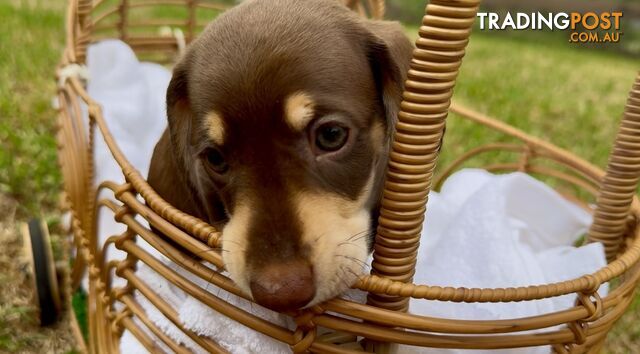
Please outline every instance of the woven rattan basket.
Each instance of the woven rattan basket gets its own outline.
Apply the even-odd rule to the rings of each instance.
[[[636,79],[606,172],[570,153],[502,123],[449,103],[480,0],[432,0],[426,9],[409,74],[390,159],[371,272],[353,286],[369,293],[367,305],[334,299],[293,316],[298,326],[294,331],[267,322],[216,297],[164,265],[135,243],[140,237],[192,273],[232,293],[245,297],[228,278],[197,262],[183,262],[191,258],[181,250],[199,254],[204,261],[221,268],[223,264],[220,254],[212,251],[220,247],[221,236],[217,229],[194,217],[182,213],[161,199],[127,160],[112,137],[98,103],[89,96],[81,79],[66,75],[58,92],[60,107],[60,157],[67,199],[72,211],[72,234],[77,251],[71,275],[72,286],[77,286],[85,269],[89,277],[88,302],[89,352],[117,353],[119,338],[126,328],[150,351],[160,351],[158,341],[177,352],[189,351],[161,331],[147,316],[132,294],[136,290],[195,342],[210,352],[227,352],[217,343],[183,328],[175,311],[134,273],[137,264],[143,262],[170,281],[208,306],[248,327],[290,345],[293,352],[350,353],[359,351],[392,352],[396,343],[439,348],[492,349],[549,345],[558,353],[598,352],[609,330],[631,302],[639,276],[640,238],[638,234],[639,203],[635,194],[640,170],[640,75]],[[421,228],[445,121],[450,110],[478,125],[511,137],[515,144],[497,143],[479,147],[461,156],[441,174],[443,178],[475,156],[505,150],[514,158],[509,162],[495,162],[485,168],[492,171],[522,171],[573,186],[574,193],[562,192],[571,200],[586,206],[584,196],[597,197],[593,224],[585,241],[601,241],[606,247],[609,265],[597,272],[570,281],[516,288],[482,289],[439,287],[412,283]],[[121,38],[144,59],[170,63],[181,46],[180,38],[158,34],[161,27],[181,28],[188,43],[214,14],[228,6],[219,2],[188,0],[70,0],[65,49],[60,69],[85,62],[87,45],[103,38]],[[574,308],[533,317],[482,321],[444,319],[413,315],[406,312],[409,298],[459,302],[502,302],[529,301],[574,293],[578,299]],[[95,139],[104,139],[128,182],[124,184],[93,180],[92,151]],[[111,209],[117,221],[127,226],[127,233],[111,237],[105,244],[96,244],[96,215],[99,208]],[[351,7],[372,17],[383,17],[384,1],[347,1]],[[110,245],[128,253],[126,260],[104,262],[102,249]],[[135,220],[138,214],[182,247],[178,249]],[[612,289],[607,297],[601,299],[595,291],[605,282],[611,282]],[[115,200],[96,200],[97,193],[104,188],[114,191]],[[111,286],[113,276],[125,278],[128,285],[122,289]],[[172,7],[172,18],[161,17],[165,7]],[[318,326],[331,330],[328,334],[318,335]]]

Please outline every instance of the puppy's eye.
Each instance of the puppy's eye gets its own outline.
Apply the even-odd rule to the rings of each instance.
[[[347,128],[336,123],[325,123],[317,128],[315,131],[315,146],[322,151],[329,152],[333,152],[339,150],[347,143],[349,135],[349,131]]]
[[[228,166],[222,154],[218,149],[214,148],[208,148],[205,153],[206,161],[213,171],[220,174],[224,174],[228,170]]]

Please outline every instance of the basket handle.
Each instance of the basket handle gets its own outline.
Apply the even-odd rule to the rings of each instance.
[[[601,242],[605,246],[606,256],[609,261],[615,258],[624,240],[628,225],[627,221],[637,188],[640,177],[640,72],[630,92],[622,119],[609,160],[607,169],[601,184],[600,192],[598,196],[592,224],[588,234],[588,242]]]
[[[409,70],[390,154],[379,219],[371,273],[402,282],[412,282],[427,201],[450,102],[458,72],[478,9],[480,0],[433,0],[427,5]],[[409,299],[402,297],[393,297],[370,293],[368,299],[369,304],[386,309],[403,311],[407,309]]]
[[[93,4],[93,0],[76,0],[77,8],[77,13],[80,24],[83,24],[84,22],[89,16],[92,10]]]
[[[91,19],[90,17],[93,7],[93,0],[69,0],[69,11],[66,21],[67,41],[67,54],[71,63],[86,63],[86,57],[87,47],[90,41],[90,37],[87,35],[87,29],[89,28]]]

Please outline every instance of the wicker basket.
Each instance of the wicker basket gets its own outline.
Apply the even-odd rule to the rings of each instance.
[[[160,198],[121,152],[107,127],[99,104],[88,95],[80,78],[68,77],[60,84],[60,157],[66,193],[73,217],[72,230],[77,251],[72,274],[72,285],[77,286],[86,268],[89,276],[89,348],[91,352],[117,352],[120,334],[126,329],[151,351],[158,351],[157,340],[177,352],[189,351],[165,335],[146,315],[132,294],[135,289],[198,344],[211,352],[226,352],[219,344],[183,328],[175,311],[135,274],[136,265],[142,261],[178,287],[224,315],[291,346],[294,352],[352,353],[360,351],[393,352],[395,343],[442,348],[468,348],[489,349],[550,345],[558,353],[598,352],[609,330],[632,300],[639,278],[640,238],[637,231],[640,206],[635,195],[640,169],[640,75],[636,79],[606,172],[570,153],[488,117],[449,103],[480,0],[432,0],[426,9],[407,82],[389,164],[371,274],[360,279],[353,287],[369,292],[367,305],[336,299],[292,315],[299,327],[294,331],[269,323],[216,297],[164,265],[135,244],[140,237],[192,273],[232,293],[244,297],[231,280],[199,263],[183,262],[190,257],[136,221],[134,215],[140,215],[187,251],[198,254],[208,263],[223,268],[221,254],[209,251],[219,248],[221,236],[217,229],[194,217],[182,213]],[[576,187],[566,197],[583,205],[584,195],[597,196],[597,204],[587,242],[603,241],[610,263],[593,274],[558,283],[505,289],[476,289],[427,286],[412,283],[420,234],[439,145],[449,110],[482,126],[513,138],[514,144],[497,143],[479,147],[458,158],[440,177],[445,177],[474,156],[497,151],[510,151],[511,161],[490,164],[488,171],[522,171],[539,175]],[[67,42],[60,68],[85,62],[87,45],[102,38],[113,37],[126,41],[141,57],[170,63],[181,46],[179,37],[158,35],[160,27],[181,28],[188,43],[213,14],[227,7],[219,2],[188,0],[70,0],[66,30]],[[529,301],[574,293],[578,299],[574,308],[533,317],[483,321],[443,319],[406,314],[408,298],[461,302],[500,302]],[[93,180],[92,151],[94,140],[104,138],[128,183]],[[96,212],[98,208],[112,209],[115,219],[128,227],[124,234],[111,237],[105,244],[96,244]],[[347,1],[353,9],[380,18],[384,12],[383,0]],[[110,244],[127,253],[127,260],[104,262],[102,250]],[[614,281],[608,297],[600,298],[596,291],[602,283]],[[116,200],[95,200],[101,189],[113,190]],[[115,276],[128,280],[126,288],[113,288],[110,280]],[[160,7],[176,7],[171,18],[163,18]],[[318,335],[318,326],[330,329],[330,334]],[[83,112],[82,105],[87,106],[89,130]],[[184,14],[178,22],[175,14]]]

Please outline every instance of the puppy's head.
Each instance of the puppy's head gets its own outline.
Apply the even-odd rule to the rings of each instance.
[[[268,1],[250,0],[221,16],[195,41],[176,68],[167,95],[171,152],[181,178],[195,195],[196,208],[211,222],[223,221],[223,257],[231,278],[260,304],[276,310],[291,310],[315,304],[336,295],[352,284],[363,271],[363,267],[371,247],[390,137],[412,49],[399,24],[362,20],[334,0],[286,0]]]

